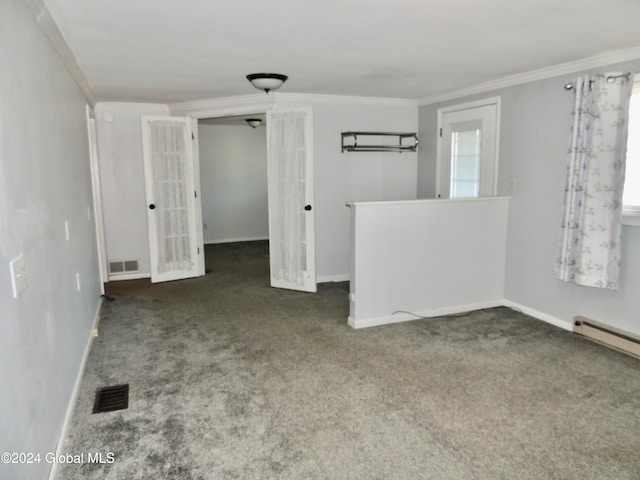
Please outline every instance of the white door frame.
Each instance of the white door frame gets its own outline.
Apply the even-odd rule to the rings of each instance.
[[[104,284],[109,281],[108,274],[106,251],[104,220],[102,202],[101,184],[99,162],[97,144],[97,134],[95,117],[90,106],[86,104],[86,114],[90,164],[92,186],[93,204],[93,218],[95,226],[101,294],[105,295],[105,289]]]
[[[492,195],[497,195],[498,172],[499,154],[499,141],[501,106],[501,97],[497,96],[475,101],[439,108],[437,112],[437,131],[436,154],[436,197],[439,197],[442,187],[441,182],[443,163],[442,155],[443,155],[442,135],[443,121],[443,116],[450,113],[495,105],[496,109],[495,126],[495,146],[493,164]]]
[[[238,106],[233,106],[209,107],[205,101],[206,108],[187,112],[180,111],[179,113],[187,116],[192,119],[192,131],[195,137],[194,146],[195,161],[194,164],[194,173],[197,177],[198,192],[201,192],[201,173],[199,157],[199,121],[203,119],[214,118],[220,118],[251,114],[265,114],[272,104],[272,100],[270,97],[266,103],[254,103]],[[202,201],[200,193],[196,203],[198,211],[197,215],[201,220],[201,228],[202,226]],[[198,232],[200,244],[204,245],[203,239],[204,233],[202,227]],[[205,275],[205,256],[203,247],[202,264],[202,275]]]
[[[198,272],[199,276],[205,275],[204,232],[203,233],[202,211],[201,178],[199,154],[199,142],[198,119],[191,118],[192,147],[194,187],[196,192],[195,200],[195,216],[197,220],[196,231],[198,248],[200,249],[198,259]]]
[[[198,120],[210,118],[219,118],[242,115],[253,114],[266,114],[270,109],[275,108],[277,94],[268,95],[252,96],[251,99],[238,99],[238,104],[234,105],[230,105],[225,102],[218,104],[215,102],[212,104],[205,102],[201,103],[201,108],[197,105],[185,105],[186,109],[180,104],[175,111],[177,114],[186,115],[194,119],[196,125]],[[198,176],[200,174],[198,169]]]

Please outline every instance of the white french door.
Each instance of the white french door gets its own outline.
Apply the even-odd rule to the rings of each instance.
[[[204,255],[198,233],[202,219],[197,217],[197,200],[199,188],[196,188],[197,173],[194,167],[194,155],[191,119],[179,117],[142,116],[142,133],[151,269],[151,282],[159,282],[194,277],[203,274]]]
[[[440,198],[457,198],[491,196],[496,194],[497,150],[499,103],[498,99],[491,99],[487,102],[462,105],[438,110],[440,132],[438,154],[436,196]]]
[[[289,110],[271,110],[267,112],[268,205],[269,209],[269,238],[271,285],[274,287],[313,292],[317,291],[315,264],[315,226],[312,127],[312,108],[300,108]]]

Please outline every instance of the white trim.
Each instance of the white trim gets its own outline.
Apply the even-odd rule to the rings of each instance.
[[[102,101],[95,104],[94,110],[97,116],[98,112],[103,113],[111,110],[130,111],[136,113],[140,113],[141,110],[153,109],[154,110],[164,107],[165,112],[169,115],[169,105],[161,103],[137,102],[114,102]]]
[[[573,331],[573,322],[561,319],[518,303],[503,298],[502,305],[503,306],[520,311],[525,314],[550,324],[568,331]]]
[[[275,99],[275,103],[282,102],[319,103],[356,104],[360,105],[408,107],[409,106],[418,107],[417,99],[399,98],[377,97],[351,96],[320,94],[292,93],[276,92],[274,95]]]
[[[501,300],[495,300],[465,305],[445,307],[421,311],[411,312],[415,315],[404,313],[393,314],[385,316],[353,320],[350,315],[347,322],[352,328],[357,329],[416,320],[423,318],[429,318],[462,313],[481,309],[494,308],[504,305]]]
[[[172,115],[186,115],[196,118],[211,118],[264,112],[278,103],[292,102],[309,104],[314,103],[326,103],[349,104],[380,106],[391,106],[404,107],[409,106],[418,107],[416,99],[397,98],[369,97],[294,93],[287,93],[275,92],[268,95],[262,94],[257,94],[217,98],[170,104],[169,108]]]
[[[96,99],[72,52],[63,37],[54,19],[42,0],[23,0],[31,11],[53,47],[60,57],[75,81],[91,105],[96,105]]]
[[[204,245],[221,244],[240,242],[259,241],[268,240],[268,236],[261,236],[259,237],[244,237],[228,239],[211,241],[206,241]]]
[[[322,276],[317,278],[317,283],[342,282],[349,281],[350,281],[350,275],[348,273],[344,274],[330,275]]]
[[[149,273],[138,273],[136,274],[111,275],[109,277],[109,281],[131,280],[138,279],[151,278],[151,274]]]
[[[447,198],[435,199],[432,198],[428,199],[400,200],[377,201],[355,202],[347,204],[348,207],[356,207],[374,205],[383,205],[387,204],[391,205],[408,204],[430,203],[453,202],[466,202],[489,201],[504,199],[509,199],[509,196],[484,196],[482,197]]]
[[[168,105],[171,115],[184,115],[199,119],[230,116],[252,113],[263,113],[274,104],[274,95],[253,94],[251,95],[237,96],[217,98],[170,104]]]
[[[441,114],[444,113],[449,113],[471,109],[485,106],[495,104],[500,108],[501,96],[492,96],[494,97],[489,97],[478,100],[443,107],[438,110]]]
[[[640,226],[640,214],[623,214],[623,219],[622,223],[623,225],[632,226],[636,226],[636,227]]]
[[[202,276],[206,274],[204,243],[204,230],[202,210],[202,199],[201,176],[199,145],[199,131],[197,119],[190,118],[191,128],[192,147],[193,169],[193,178],[195,194],[194,205],[195,203],[195,218],[196,226],[195,228],[197,240],[197,250],[198,276]]]
[[[530,71],[475,85],[470,87],[418,99],[417,103],[420,107],[453,99],[532,82],[551,78],[559,76],[602,67],[632,60],[640,59],[640,46],[586,58]]]
[[[97,329],[100,318],[100,314],[103,300],[100,296],[97,306],[94,318],[93,325],[88,338],[78,372],[64,418],[61,430],[56,447],[56,458],[63,454],[66,438],[68,434],[79,393],[86,367],[88,358],[93,341],[97,333]],[[49,473],[49,480],[53,480],[56,478],[58,463],[54,462]]]
[[[86,115],[90,166],[92,185],[93,211],[93,218],[96,236],[96,240],[101,294],[105,293],[104,283],[108,281],[108,268],[106,255],[105,232],[102,200],[101,185],[97,141],[97,132],[95,116],[90,106],[86,104]]]
[[[622,220],[623,225],[636,226],[640,226],[640,206],[624,205],[622,213],[623,215],[623,222]]]
[[[571,332],[573,331],[573,322],[561,319],[512,301],[503,298],[502,300],[490,301],[458,306],[445,307],[423,311],[411,312],[416,315],[401,313],[380,317],[369,318],[354,320],[349,316],[348,323],[352,328],[356,329],[410,321],[420,319],[417,317],[429,318],[462,313],[475,310],[499,307],[507,307],[523,313],[534,318]]]

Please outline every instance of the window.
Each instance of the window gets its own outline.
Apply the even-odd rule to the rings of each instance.
[[[481,128],[470,128],[465,130],[452,131],[452,139],[450,193],[452,198],[469,197],[479,197],[480,177],[481,141]]]
[[[624,224],[640,225],[640,74],[636,74],[629,109],[629,127],[627,148],[626,171],[623,199]]]

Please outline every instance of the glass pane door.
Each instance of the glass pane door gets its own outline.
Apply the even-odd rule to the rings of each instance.
[[[451,160],[450,193],[451,198],[471,197],[475,197],[479,196],[480,186],[480,169],[482,148],[481,147],[481,129],[477,128],[461,129],[452,130],[451,147]]]

